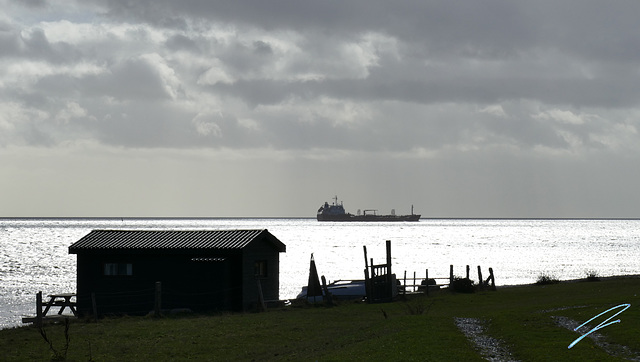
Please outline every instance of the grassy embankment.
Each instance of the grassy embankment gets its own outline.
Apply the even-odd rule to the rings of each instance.
[[[566,282],[542,286],[536,285],[500,288],[495,292],[486,291],[467,294],[436,293],[430,296],[417,296],[387,304],[344,302],[332,307],[320,306],[293,306],[261,313],[229,314],[202,316],[186,315],[160,318],[138,317],[103,319],[97,322],[73,321],[68,328],[69,342],[67,360],[82,361],[191,360],[399,360],[470,361],[482,359],[474,347],[455,326],[453,317],[472,317],[487,320],[487,334],[502,340],[512,352],[514,358],[525,361],[587,361],[618,360],[586,338],[571,349],[566,348],[580,334],[557,326],[551,316],[567,316],[581,323],[608,309],[623,303],[630,303],[631,307],[617,317],[623,321],[598,331],[610,342],[628,347],[632,352],[640,353],[640,278],[612,278],[594,282]],[[0,331],[0,360],[17,361],[51,360],[53,352],[35,327],[24,327]],[[62,355],[65,343],[64,325],[46,325],[44,329],[55,350]]]

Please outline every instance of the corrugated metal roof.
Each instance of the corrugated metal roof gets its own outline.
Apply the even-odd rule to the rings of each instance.
[[[69,253],[75,253],[82,250],[114,250],[118,249],[139,250],[167,250],[190,249],[242,249],[260,236],[265,236],[279,251],[284,252],[287,247],[265,229],[258,230],[93,230],[69,247]]]

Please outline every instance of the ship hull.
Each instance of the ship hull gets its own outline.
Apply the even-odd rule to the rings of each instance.
[[[358,215],[354,215],[346,212],[342,203],[338,203],[338,199],[335,195],[333,205],[326,202],[318,209],[317,216],[317,221],[342,222],[414,222],[419,221],[421,215],[413,213],[413,205],[411,208],[411,215],[395,215],[394,211],[389,215],[380,215],[376,214],[376,210],[365,210],[361,215],[358,211]]]
[[[415,222],[419,221],[421,215],[415,215],[417,214],[409,215],[362,215],[344,214],[340,215],[322,214],[317,214],[317,221],[342,222]]]

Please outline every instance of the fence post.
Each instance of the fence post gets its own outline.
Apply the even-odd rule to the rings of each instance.
[[[393,297],[394,293],[393,294],[394,288],[397,290],[397,286],[394,280],[393,279],[391,261],[392,260],[391,255],[391,240],[386,240],[386,254],[387,274],[388,291],[389,295],[389,299],[390,301]]]
[[[479,289],[482,290],[484,289],[484,284],[482,276],[481,268],[478,264],[477,268],[478,274],[479,285]]]
[[[449,284],[449,291],[453,292],[453,282],[454,278],[453,269],[453,265],[450,265],[450,275],[449,279],[450,283]]]
[[[493,271],[493,270],[490,266],[489,271],[490,275],[489,278],[491,281],[491,290],[496,290],[495,281]]]
[[[415,294],[416,290],[416,273],[414,270],[413,277],[413,291]]]
[[[469,265],[466,265],[466,279],[469,279],[470,277],[470,269]]]
[[[368,269],[369,265],[368,267],[367,253],[367,249],[366,246],[363,246],[364,254],[365,265],[365,269]]]
[[[365,279],[365,289],[368,303],[372,303],[372,299],[371,282],[370,280],[369,269],[367,268],[364,269]]]
[[[162,282],[158,281],[155,284],[155,294],[154,313],[155,317],[159,317],[161,313],[161,283]]]
[[[37,327],[41,327],[43,322],[42,303],[42,291],[39,291],[36,295],[36,325]]]
[[[403,290],[403,296],[406,296],[407,280],[407,273],[405,269],[404,274],[404,280],[403,285],[404,283]]]
[[[326,283],[326,279],[324,275],[321,276],[322,287],[324,291],[325,299],[327,305],[332,306],[333,306],[332,294],[329,292]]]
[[[425,269],[425,273],[426,277],[425,276],[426,284],[426,295],[429,296],[429,276],[428,269]]]

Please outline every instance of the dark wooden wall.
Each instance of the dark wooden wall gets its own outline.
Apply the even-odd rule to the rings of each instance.
[[[147,314],[155,308],[155,282],[161,282],[161,309],[187,308],[196,311],[229,311],[252,310],[258,306],[259,296],[255,270],[255,261],[267,261],[267,276],[259,279],[264,300],[279,300],[279,253],[269,241],[257,239],[241,250],[213,251],[196,251],[168,254],[155,251],[140,253],[106,252],[80,252],[77,256],[77,309],[81,315],[92,315],[94,302],[99,315],[118,314]],[[132,263],[132,276],[104,276],[104,263]]]

